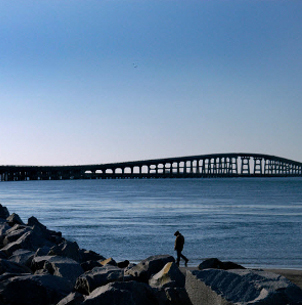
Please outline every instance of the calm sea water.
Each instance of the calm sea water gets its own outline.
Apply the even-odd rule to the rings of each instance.
[[[61,231],[66,238],[77,242],[81,248],[93,250],[107,257],[112,257],[118,261],[127,259],[136,262],[156,254],[174,254],[174,231],[179,230],[185,237],[186,241],[183,253],[190,259],[189,265],[196,266],[205,258],[213,257],[236,262],[248,267],[261,267],[302,268],[302,178],[237,178],[233,179],[175,179],[121,180],[90,180],[0,182],[0,202],[9,209],[10,213],[18,213],[25,223],[32,214],[50,229]]]

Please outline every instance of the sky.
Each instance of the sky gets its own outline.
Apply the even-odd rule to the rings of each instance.
[[[302,162],[302,0],[77,0],[0,0],[0,165],[71,165],[94,164],[218,153],[243,152],[269,154]]]

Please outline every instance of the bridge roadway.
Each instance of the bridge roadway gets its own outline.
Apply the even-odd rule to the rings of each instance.
[[[250,153],[228,153],[226,154],[214,154],[190,156],[148,160],[116,163],[85,165],[63,166],[0,166],[0,181],[48,180],[87,179],[115,179],[138,178],[198,178],[231,177],[275,177],[302,176],[302,163],[279,157],[270,155]]]

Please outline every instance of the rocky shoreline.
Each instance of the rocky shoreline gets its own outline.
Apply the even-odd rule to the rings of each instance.
[[[126,260],[122,262],[117,262],[112,258],[106,258],[101,255],[90,250],[81,249],[76,242],[71,242],[65,239],[60,232],[49,230],[32,215],[25,224],[17,214],[10,214],[6,207],[0,205],[0,305],[95,305],[99,304],[160,305],[187,305],[250,304],[295,305],[302,304],[302,291],[300,287],[276,272],[246,269],[241,266],[231,262],[222,262],[217,259],[208,259],[195,268],[180,268],[176,265],[174,257],[167,255],[151,256],[137,264],[133,264]],[[295,275],[297,279],[296,284],[301,282],[301,273]]]

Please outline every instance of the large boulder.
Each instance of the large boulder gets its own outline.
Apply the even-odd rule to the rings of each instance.
[[[89,294],[98,287],[108,284],[109,282],[120,281],[125,280],[124,271],[118,267],[110,265],[107,265],[102,267],[96,267],[78,277],[75,286],[75,290],[83,294]]]
[[[9,217],[9,213],[8,209],[0,204],[0,219],[7,219],[5,218]]]
[[[85,272],[89,271],[96,267],[101,267],[103,266],[100,262],[92,260],[91,260],[89,261],[88,261],[81,263],[81,266]]]
[[[40,228],[34,226],[31,230],[26,230],[24,234],[23,234],[16,240],[5,245],[1,250],[7,254],[9,256],[11,256],[16,250],[20,249],[24,249],[28,250],[35,251],[40,247],[45,246],[51,246],[54,244],[53,243],[43,236],[43,232],[41,232]]]
[[[5,246],[19,239],[25,233],[30,231],[30,228],[24,226],[19,224],[16,224],[8,230],[7,231],[3,240],[3,246]]]
[[[45,269],[48,273],[56,276],[61,277],[69,281],[72,288],[75,284],[77,279],[80,275],[84,273],[84,271],[78,262],[66,257],[54,256],[45,256],[41,257],[35,257],[32,261],[32,269],[36,271],[41,269]]]
[[[29,250],[20,249],[16,251],[10,256],[9,261],[13,262],[30,267],[31,265],[32,260],[34,256],[34,252]]]
[[[0,277],[0,304],[19,305],[28,305],[32,304],[39,305],[45,305],[56,304],[63,298],[71,292],[69,283],[62,278],[50,275],[19,275],[6,273]]]
[[[192,305],[192,304],[184,287],[167,287],[164,289],[165,295],[165,297],[166,299],[168,301],[162,304],[177,305]]]
[[[175,287],[184,287],[185,283],[185,277],[183,273],[181,272],[176,263],[170,262],[165,265],[163,269],[154,275],[153,275],[149,281],[149,285],[154,288]]]
[[[100,305],[98,304],[107,305],[143,305],[157,305],[158,301],[153,291],[147,284],[139,282],[133,281],[128,282],[118,282],[110,283],[104,286],[98,288],[93,291],[90,295],[86,297],[82,304],[85,305]]]
[[[6,223],[8,222],[4,222],[0,224],[0,245],[2,248],[3,244],[2,244],[4,239],[6,235],[6,233],[11,227]]]
[[[10,215],[9,215],[6,220],[7,220],[8,224],[11,226],[15,225],[16,224],[25,225],[23,221],[21,219],[19,215],[15,213],[14,213]]]
[[[77,292],[71,292],[71,293],[61,300],[57,305],[82,305],[83,300],[84,302],[84,297],[81,293]]]
[[[61,243],[52,247],[49,252],[49,255],[57,255],[67,257],[72,259],[78,262],[81,262],[81,252],[79,247],[77,243],[76,242],[72,242],[65,240],[64,239]]]
[[[112,258],[109,258],[102,261],[99,261],[102,266],[109,265],[117,266],[117,262]]]
[[[7,273],[31,273],[31,269],[30,268],[15,262],[10,261],[5,259],[0,259],[0,274]]]
[[[226,262],[220,261],[219,259],[215,258],[210,258],[203,261],[203,262],[199,264],[198,268],[199,270],[210,269],[208,268],[215,269],[221,269],[225,270],[234,269],[245,269],[244,267],[236,263],[228,261]]]
[[[135,280],[142,281],[147,283],[151,276],[152,275],[158,273],[167,263],[171,262],[175,262],[175,260],[173,256],[167,255],[158,255],[156,256],[152,256],[142,261],[132,268],[130,269],[125,271],[125,275],[129,275],[133,277]]]
[[[186,282],[185,287],[193,305],[201,304],[206,305],[230,305],[234,304],[239,305],[251,304],[270,305],[301,304],[302,300],[302,290],[284,277],[267,271],[242,269],[227,270],[213,269],[207,269],[200,271],[186,271]]]
[[[33,216],[28,219],[27,227],[28,226],[33,228],[35,227],[40,229],[41,235],[42,233],[44,237],[50,241],[56,244],[60,244],[58,243],[62,242],[62,233],[47,229],[47,227],[41,223],[40,223],[36,217]]]
[[[106,260],[106,258],[99,254],[91,250],[80,249],[81,263],[83,263],[89,261],[102,261]]]

